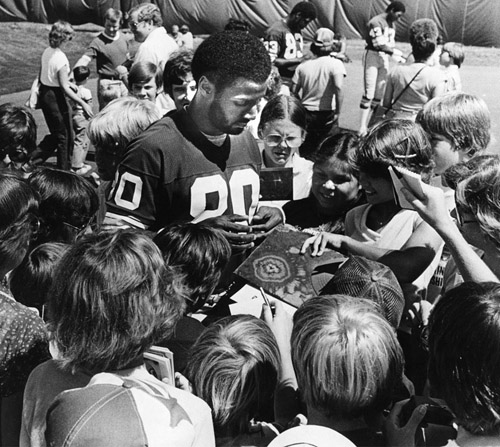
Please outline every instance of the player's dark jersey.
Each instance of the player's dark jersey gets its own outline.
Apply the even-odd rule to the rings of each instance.
[[[239,135],[228,136],[221,147],[212,144],[198,129],[186,111],[182,110],[160,119],[132,142],[118,168],[117,176],[107,204],[107,216],[121,219],[132,225],[156,230],[174,221],[192,221],[196,222],[226,214],[237,214],[253,216],[257,207],[259,195],[259,178],[261,159],[257,144],[250,132],[246,131]]]
[[[300,32],[293,33],[282,19],[281,20],[271,25],[266,32],[263,42],[267,49],[273,63],[276,58],[292,59],[303,57],[303,38]],[[280,67],[279,69],[281,76],[288,78],[292,78],[296,66],[292,67]]]

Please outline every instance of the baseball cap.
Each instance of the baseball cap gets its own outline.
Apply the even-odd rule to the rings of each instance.
[[[314,44],[318,47],[323,48],[327,48],[332,46],[334,42],[335,38],[335,35],[333,31],[327,28],[319,28],[316,32],[314,38]]]
[[[187,414],[174,398],[170,398],[149,392],[137,386],[132,382],[107,373],[101,373],[94,377],[87,387],[65,391],[57,396],[47,413],[47,427],[45,435],[48,446],[67,447],[148,447],[191,445],[195,438],[192,422]],[[102,376],[114,376],[112,380],[102,380]],[[101,375],[101,380],[94,380]]]
[[[331,279],[321,288],[321,294],[343,294],[355,297],[369,299],[377,303],[383,314],[392,326],[396,328],[399,326],[405,305],[404,294],[398,281],[391,269],[385,265],[375,261],[359,256],[351,256],[348,260],[341,265]]]

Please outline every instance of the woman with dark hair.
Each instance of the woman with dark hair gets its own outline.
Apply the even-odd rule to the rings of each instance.
[[[263,168],[292,168],[293,174],[293,199],[297,200],[308,196],[311,187],[312,169],[313,163],[299,155],[299,149],[304,141],[306,133],[306,111],[298,99],[287,95],[277,95],[266,104],[262,112],[258,128],[258,135],[265,145],[262,152]],[[273,204],[281,206],[288,200],[277,200]]]
[[[439,36],[436,23],[432,19],[423,18],[413,22],[410,28],[410,42],[415,62],[408,65],[397,65],[390,73],[388,77],[383,102],[384,107],[390,109],[386,114],[386,118],[401,118],[415,120],[417,114],[424,104],[434,97],[446,94],[446,77],[439,68],[432,66],[434,53]]]
[[[6,274],[19,265],[28,251],[30,242],[38,228],[38,195],[25,181],[8,174],[0,174],[0,338],[0,445],[18,445],[21,422],[23,391],[28,377],[33,368],[49,357],[47,338],[44,324],[34,311],[15,301],[8,290],[6,280]]]
[[[55,151],[57,151],[57,167],[66,170],[70,170],[70,161],[73,149],[73,142],[71,109],[68,104],[66,98],[71,99],[80,106],[89,118],[93,115],[91,106],[78,96],[72,88],[69,80],[70,70],[70,64],[63,50],[64,44],[72,39],[74,31],[71,25],[67,22],[60,20],[54,23],[49,34],[49,47],[42,53],[40,75],[40,91],[39,100],[43,114],[50,132],[41,142],[31,157],[31,163],[36,164],[41,164]]]
[[[50,168],[43,168],[34,172],[28,179],[30,185],[40,196],[40,231],[36,240],[37,245],[47,242],[60,242],[71,243],[89,229],[98,210],[99,204],[97,194],[94,187],[84,178],[74,173]]]

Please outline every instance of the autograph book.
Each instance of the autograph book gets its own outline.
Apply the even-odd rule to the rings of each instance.
[[[300,254],[302,244],[312,235],[290,229],[290,227],[281,225],[271,232],[268,236],[235,271],[236,275],[242,278],[254,287],[261,287],[269,294],[295,307],[299,307],[305,300],[317,295],[313,285],[314,275],[320,275],[326,272],[333,274],[341,263],[348,259],[343,255],[333,250],[325,252],[321,257],[312,257],[309,252],[305,254]]]

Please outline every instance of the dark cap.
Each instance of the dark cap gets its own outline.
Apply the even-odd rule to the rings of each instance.
[[[405,302],[403,292],[399,283],[391,269],[385,265],[375,261],[359,256],[352,256],[346,262],[342,264],[329,282],[321,289],[321,294],[343,294],[355,297],[369,299],[377,303],[383,314],[392,326],[398,328],[403,313]]]

